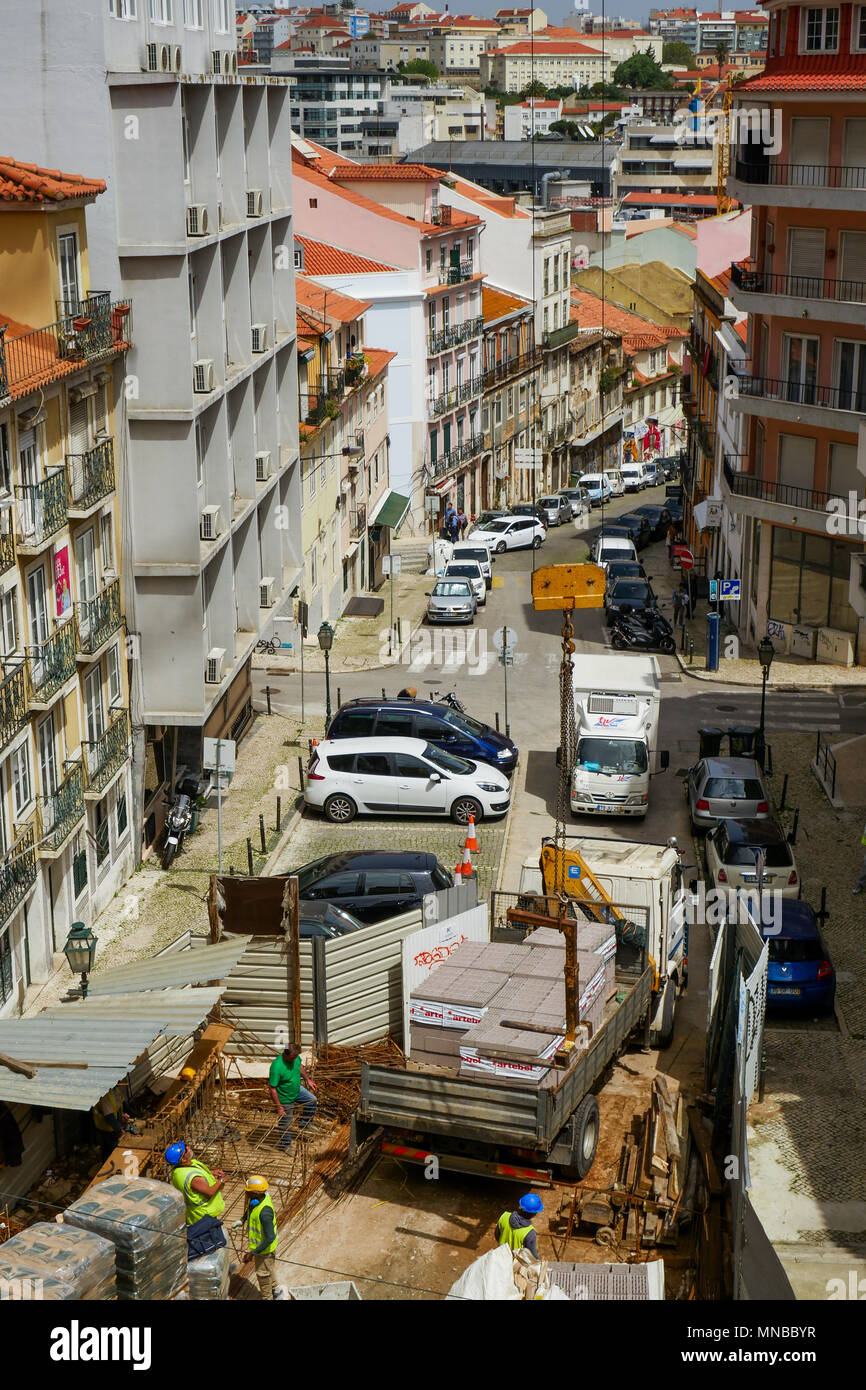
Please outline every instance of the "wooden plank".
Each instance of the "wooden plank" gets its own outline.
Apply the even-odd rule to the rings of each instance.
[[[636,1191],[645,1196],[651,1191],[652,1183],[651,1159],[652,1155],[651,1143],[652,1139],[652,1111],[648,1110],[644,1118],[641,1152],[641,1159],[637,1177]]]
[[[2,1053],[0,1053],[0,1066],[4,1066],[15,1074],[22,1075],[29,1079],[33,1079],[37,1074],[36,1066],[19,1060]]]
[[[668,1158],[673,1159],[678,1159],[680,1155],[680,1143],[676,1124],[674,1108],[665,1077],[658,1074],[655,1079],[655,1085],[659,1111],[664,1129],[665,1142]]]
[[[719,1173],[711,1148],[710,1141],[704,1128],[704,1119],[696,1108],[690,1104],[688,1111],[690,1130],[698,1150],[702,1163],[704,1174],[710,1193],[716,1196],[721,1194],[724,1190],[725,1185]]]

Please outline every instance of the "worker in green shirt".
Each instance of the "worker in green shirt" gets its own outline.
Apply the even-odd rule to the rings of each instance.
[[[317,1109],[317,1102],[314,1094],[317,1088],[301,1062],[300,1047],[292,1042],[271,1063],[268,1080],[270,1093],[278,1112],[278,1121],[281,1147],[289,1152],[292,1142],[291,1128],[294,1105],[299,1102],[302,1106],[301,1119],[299,1128],[304,1129],[310,1124]]]

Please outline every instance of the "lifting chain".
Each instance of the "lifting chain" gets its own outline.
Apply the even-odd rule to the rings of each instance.
[[[556,855],[555,887],[561,906],[561,912],[565,911],[566,898],[564,881],[565,867],[566,830],[570,808],[570,781],[575,752],[573,674],[574,630],[570,611],[566,610],[563,615],[562,632],[562,649],[563,655],[560,670],[560,760],[556,815],[555,841]]]

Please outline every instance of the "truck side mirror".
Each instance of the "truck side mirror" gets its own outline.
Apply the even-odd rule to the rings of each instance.
[[[670,755],[668,750],[663,750],[660,754],[660,771],[667,771],[670,764]]]
[[[692,878],[689,882],[689,892],[695,894],[697,893],[698,889],[698,878]]]

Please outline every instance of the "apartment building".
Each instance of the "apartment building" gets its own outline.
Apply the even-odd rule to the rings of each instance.
[[[690,138],[683,140],[683,124],[665,124],[641,120],[628,124],[623,130],[623,141],[616,153],[616,194],[621,199],[631,192],[659,195],[664,193],[709,195],[715,192],[718,180],[718,143],[711,130],[688,132]]]
[[[439,72],[447,77],[461,77],[479,79],[481,56],[495,44],[499,36],[499,27],[495,20],[480,18],[469,15],[457,15],[452,17],[445,15],[440,24],[430,28],[428,42],[430,60],[435,64]]]
[[[0,1016],[22,1010],[29,986],[47,980],[73,920],[93,921],[138,863],[131,812],[128,658],[133,655],[127,635],[121,574],[125,536],[118,496],[118,473],[124,446],[124,381],[132,331],[132,305],[93,287],[88,250],[87,211],[105,191],[105,182],[4,158],[0,163],[0,258],[4,267],[0,304],[0,692]]]
[[[562,119],[563,109],[562,100],[551,100],[536,98],[532,98],[505,107],[503,113],[504,140],[530,140],[536,135],[548,134],[552,124]]]
[[[485,285],[482,298],[484,318],[482,431],[484,438],[478,508],[506,508],[518,501],[530,500],[535,494],[534,455],[541,445],[538,394],[541,352],[535,343],[533,302]]]
[[[479,79],[482,87],[493,86],[501,92],[522,92],[533,80],[547,87],[566,85],[583,86],[609,79],[618,63],[606,55],[600,44],[596,46],[582,38],[543,41],[539,40],[517,39],[512,42],[500,39],[499,45],[482,53],[479,60]]]
[[[622,455],[624,362],[622,336],[607,326],[604,331],[591,327],[583,329],[569,344],[571,403],[573,418],[573,439],[570,460],[572,478],[618,467]]]
[[[731,266],[731,299],[748,317],[748,336],[733,404],[746,418],[746,457],[725,465],[722,497],[731,514],[744,517],[742,633],[753,640],[768,632],[778,646],[835,661],[863,663],[866,613],[862,537],[857,520],[864,495],[866,419],[866,230],[866,21],[858,5],[771,4],[765,73],[735,88],[735,108],[759,108],[776,140],[752,127],[743,129],[729,184],[730,192],[753,205],[751,253]]]
[[[364,118],[374,118],[382,109],[382,102],[388,90],[388,79],[381,73],[350,70],[346,61],[308,64],[296,60],[294,53],[284,64],[279,52],[274,58],[273,71],[287,77],[291,93],[291,124],[293,132],[303,139],[321,144],[338,153],[354,156],[362,154]]]
[[[353,70],[379,72],[396,71],[400,64],[419,60],[430,61],[429,46],[426,36],[405,32],[396,36],[382,37],[369,35],[352,41],[347,53]]]
[[[287,607],[301,580],[301,554],[289,91],[285,81],[258,75],[238,77],[234,12],[227,0],[83,0],[75,6],[48,0],[39,10],[23,6],[4,16],[0,58],[9,142],[49,166],[101,169],[109,186],[90,220],[90,260],[93,279],[113,296],[139,304],[136,339],[127,361],[128,451],[123,479],[127,619],[138,659],[133,662],[139,712],[135,728],[136,801],[146,846],[157,835],[164,812],[163,791],[179,762],[199,767],[203,735],[241,736],[251,716],[251,656],[258,638]],[[74,70],[78,96],[71,103],[66,82],[35,83],[17,55],[40,52],[48,71]]]
[[[521,9],[510,8],[497,10],[494,17],[497,22],[501,33],[528,34],[542,30],[548,26],[548,17],[545,11],[538,8],[529,8]]]

